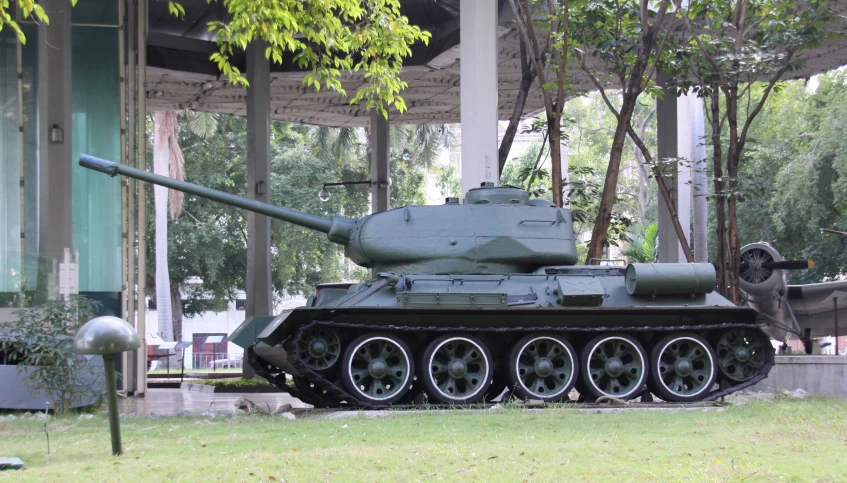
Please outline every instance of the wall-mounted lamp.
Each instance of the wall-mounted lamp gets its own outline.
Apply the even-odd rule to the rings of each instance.
[[[55,143],[63,143],[63,130],[58,124],[54,124],[51,128],[49,132],[49,136],[50,142]]]
[[[323,203],[329,200],[331,196],[327,188],[329,186],[355,185],[361,185],[365,184],[370,185],[373,183],[369,180],[367,181],[354,181],[342,182],[328,183],[324,183],[322,190],[318,194],[319,198]]]

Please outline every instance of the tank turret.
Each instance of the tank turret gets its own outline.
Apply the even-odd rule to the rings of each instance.
[[[340,216],[326,218],[234,195],[163,176],[83,154],[80,159],[81,166],[115,176],[119,174],[245,209],[327,234],[328,240],[344,246],[347,256],[360,266],[372,268],[376,272],[454,274],[486,274],[529,273],[543,266],[576,264],[577,256],[571,213],[568,209],[558,209],[545,200],[530,200],[527,192],[519,188],[506,186],[497,187],[490,183],[469,191],[461,205],[454,199],[441,206],[407,206],[357,219]]]

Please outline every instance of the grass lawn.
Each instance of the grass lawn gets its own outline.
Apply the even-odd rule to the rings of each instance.
[[[302,417],[294,421],[272,416],[243,416],[222,419],[192,418],[131,419],[122,422],[125,456],[111,457],[106,416],[80,421],[75,417],[50,419],[51,456],[46,456],[43,423],[31,421],[0,422],[0,456],[18,456],[28,465],[24,471],[0,472],[0,482],[11,481],[367,481],[371,482],[442,481],[679,481],[686,482],[723,481],[847,481],[847,399],[813,399],[803,401],[783,400],[772,403],[757,402],[719,412],[588,414],[553,408],[536,414],[511,408],[487,413],[470,412],[407,414],[377,419],[325,419]]]

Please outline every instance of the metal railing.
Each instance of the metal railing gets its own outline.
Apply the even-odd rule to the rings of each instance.
[[[199,352],[192,354],[192,366],[194,370],[203,369],[210,369],[214,370],[223,369],[241,369],[243,365],[243,353],[232,353],[220,352],[216,353],[210,352]]]

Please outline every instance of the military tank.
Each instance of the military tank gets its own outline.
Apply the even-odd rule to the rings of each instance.
[[[569,401],[574,387],[583,401],[605,398],[652,400],[652,395],[665,402],[684,403],[714,400],[764,379],[774,362],[774,349],[751,308],[736,306],[713,291],[717,277],[712,264],[680,264],[578,265],[571,211],[531,197],[523,189],[486,183],[468,192],[462,203],[451,197],[441,206],[407,206],[357,219],[340,216],[325,218],[229,194],[84,155],[80,165],[115,176],[119,174],[232,205],[327,234],[329,241],[342,245],[351,261],[372,270],[372,279],[362,282],[321,285],[302,307],[268,318],[256,317],[242,324],[229,340],[245,347],[247,360],[258,374],[314,406],[378,408],[420,404],[464,405],[486,403],[508,388],[515,397],[553,402]]]

